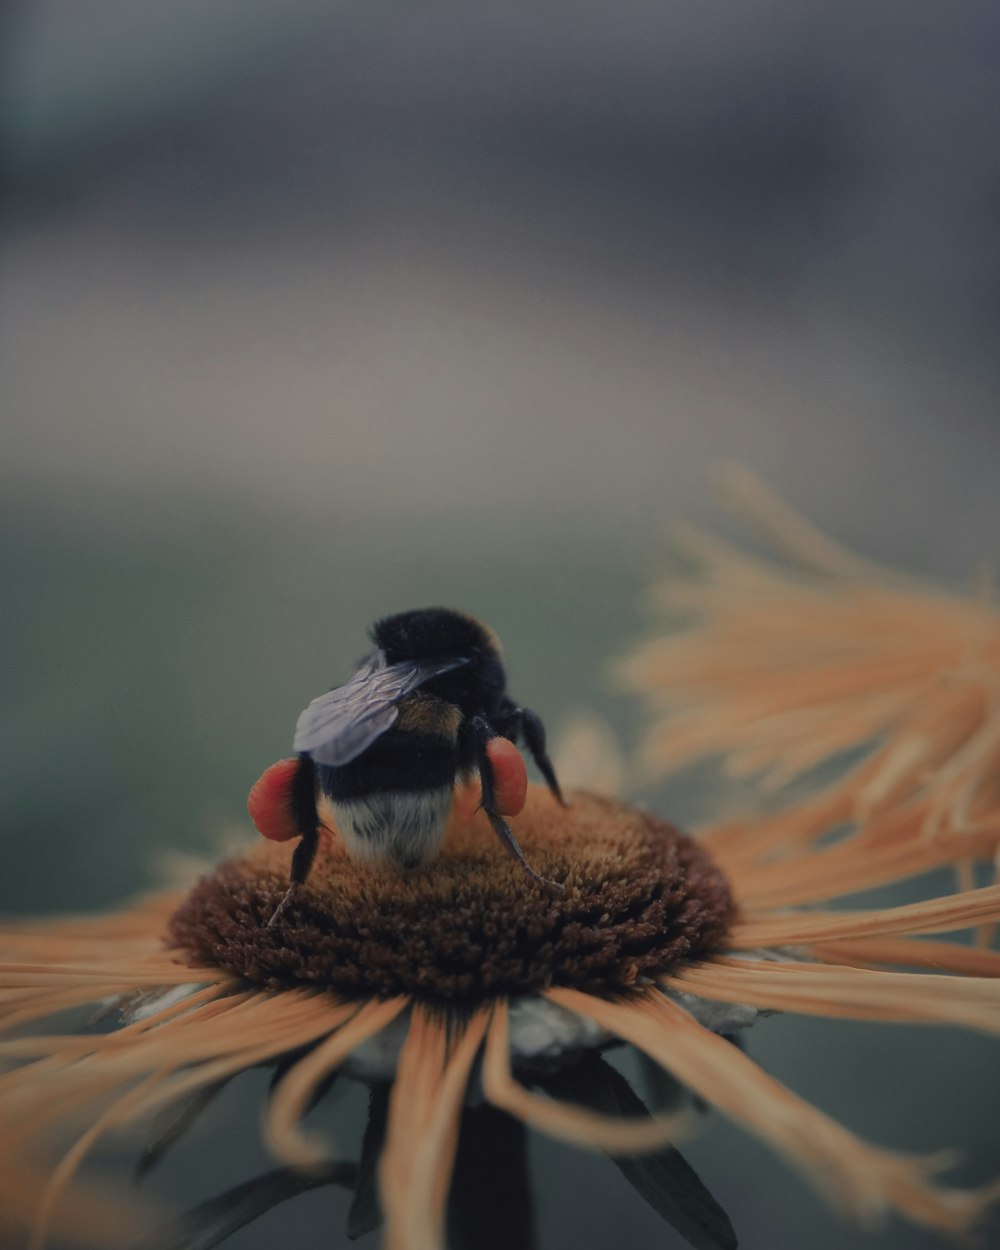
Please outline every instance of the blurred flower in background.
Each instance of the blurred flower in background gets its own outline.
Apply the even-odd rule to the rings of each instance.
[[[755,558],[702,534],[677,535],[681,550],[694,557],[696,574],[667,576],[657,588],[656,600],[673,618],[698,616],[694,630],[651,641],[621,666],[626,685],[660,712],[644,743],[642,771],[650,778],[709,754],[723,755],[730,774],[757,778],[765,793],[776,793],[781,813],[763,812],[759,840],[750,834],[746,817],[702,832],[717,852],[730,842],[773,877],[765,895],[772,906],[827,897],[833,887],[858,891],[952,864],[966,884],[974,882],[976,864],[992,865],[1000,840],[1000,615],[987,594],[962,596],[870,564],[827,539],[772,497],[752,476],[732,471],[727,477],[737,503],[799,568],[795,570]],[[806,778],[805,795],[788,802],[788,786]]]

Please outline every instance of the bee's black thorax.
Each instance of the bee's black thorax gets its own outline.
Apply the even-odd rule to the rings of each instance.
[[[435,657],[462,657],[467,661],[463,666],[433,678],[421,686],[421,693],[434,696],[458,709],[464,719],[479,714],[490,720],[499,713],[504,702],[506,682],[499,641],[493,631],[473,617],[451,609],[434,608],[407,612],[377,622],[372,631],[372,639],[383,651],[389,665],[412,659],[429,659]]]
[[[432,608],[410,611],[380,620],[372,627],[371,638],[386,654],[389,664],[409,659],[459,655],[488,654],[499,657],[500,645],[493,631],[472,616],[452,609]]]

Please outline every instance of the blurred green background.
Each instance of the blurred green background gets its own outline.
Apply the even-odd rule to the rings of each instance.
[[[287,751],[297,711],[349,672],[376,615],[422,604],[456,604],[482,615],[505,639],[513,688],[555,731],[578,708],[597,708],[632,742],[639,714],[609,690],[605,664],[646,629],[638,601],[669,521],[719,522],[707,483],[719,460],[745,462],[830,531],[881,558],[965,582],[997,556],[1000,133],[996,5],[720,3],[332,5],[314,0],[145,3],[21,0],[0,14],[0,411],[0,565],[6,693],[0,718],[4,911],[100,908],[157,881],[164,848],[212,856],[221,836],[252,837],[243,803],[260,770]],[[859,1131],[904,1148],[966,1147],[973,1178],[1000,1171],[995,1047],[951,1032],[774,1019],[756,1028],[751,1050],[769,1069]],[[937,1247],[941,1240],[897,1224],[869,1239],[842,1227],[779,1161],[714,1117],[687,1153],[730,1213],[746,1248]],[[604,1162],[538,1143],[543,1248],[679,1244]],[[159,1184],[189,1202],[263,1164],[248,1131],[255,1101],[246,1088],[224,1101]],[[307,1196],[233,1239],[233,1248],[342,1245],[343,1200],[328,1191]],[[713,800],[681,782],[655,796],[665,814],[689,822]]]

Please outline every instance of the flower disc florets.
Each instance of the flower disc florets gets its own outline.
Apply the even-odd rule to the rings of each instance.
[[[565,884],[561,894],[532,879],[502,848],[481,813],[453,815],[440,856],[426,868],[409,874],[349,859],[338,840],[321,852],[305,886],[274,928],[266,926],[287,886],[291,848],[265,843],[243,858],[225,863],[197,885],[171,920],[171,941],[197,957],[265,986],[323,986],[349,998],[408,994],[422,1000],[469,1004],[500,996],[523,995],[554,985],[607,993],[620,992],[709,950],[724,936],[734,911],[726,879],[700,846],[668,824],[634,808],[589,794],[577,792],[568,808],[560,808],[544,789],[532,787],[523,814],[513,823],[522,849],[536,873]]]

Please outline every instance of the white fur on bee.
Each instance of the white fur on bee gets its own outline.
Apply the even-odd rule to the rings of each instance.
[[[378,792],[364,797],[330,803],[335,825],[352,858],[388,861],[405,870],[420,867],[435,856],[440,846],[452,805],[453,787],[449,785],[435,790]]]

